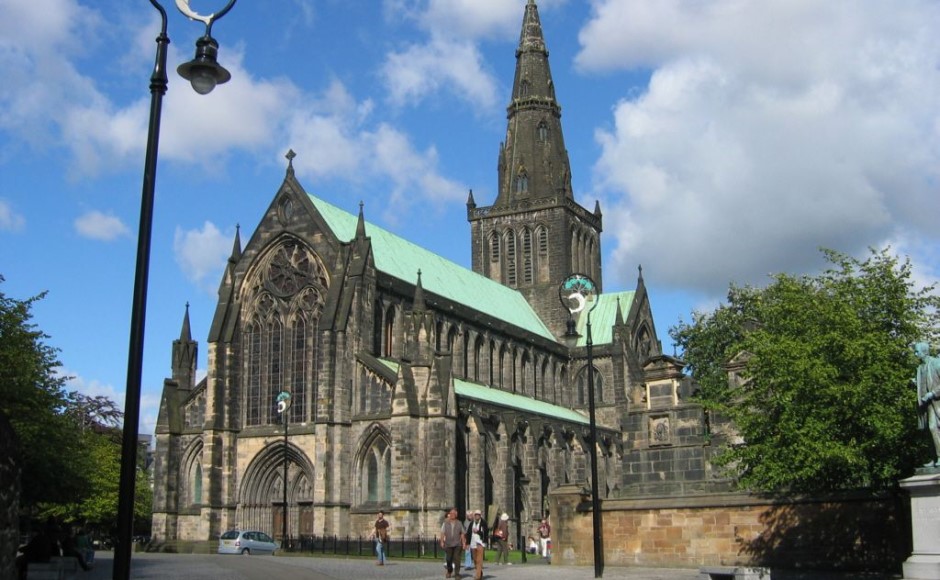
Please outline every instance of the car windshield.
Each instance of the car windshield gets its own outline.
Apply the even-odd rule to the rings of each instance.
[[[222,534],[221,537],[222,540],[229,540],[238,538],[239,532],[237,531],[229,531]]]

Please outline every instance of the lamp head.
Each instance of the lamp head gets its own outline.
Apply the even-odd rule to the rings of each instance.
[[[573,316],[569,314],[569,318],[566,322],[566,330],[562,338],[565,345],[570,349],[575,348],[580,337],[576,329],[576,323]]]
[[[207,34],[196,41],[196,54],[194,59],[179,66],[177,72],[185,79],[190,81],[193,88],[197,93],[204,95],[210,93],[218,84],[222,84],[230,80],[231,74],[217,62],[218,42]]]

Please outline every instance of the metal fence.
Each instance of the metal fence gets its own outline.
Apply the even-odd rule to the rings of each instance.
[[[366,536],[333,536],[310,536],[290,537],[282,543],[281,549],[288,552],[352,556],[371,556],[375,554],[375,542]],[[444,553],[436,537],[423,537],[419,536],[407,537],[403,535],[397,538],[391,536],[386,544],[385,554],[390,557],[413,558],[444,558]]]

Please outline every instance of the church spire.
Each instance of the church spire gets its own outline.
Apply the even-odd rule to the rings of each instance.
[[[172,379],[176,382],[178,387],[185,389],[191,389],[195,387],[195,378],[198,348],[196,342],[192,340],[189,313],[189,304],[187,301],[179,339],[174,341],[172,347]]]
[[[184,318],[181,330],[180,338],[180,342],[192,342],[191,332],[189,312],[189,303],[187,302],[185,306],[185,311]]]
[[[530,0],[526,6],[516,56],[516,67],[511,101],[507,108],[508,124],[506,142],[500,146],[499,173],[499,193],[495,206],[510,205],[522,200],[555,197],[559,194],[572,199],[569,163],[561,128],[561,108],[555,97],[555,89],[548,61],[548,55],[536,3]]]
[[[360,200],[359,207],[359,212],[357,220],[356,232],[355,236],[357,240],[362,240],[366,238],[364,215],[363,209],[364,203]]]
[[[230,256],[228,261],[233,264],[236,264],[240,259],[242,250],[241,246],[240,235],[240,224],[236,224],[236,232],[233,244],[233,248]],[[188,306],[187,311],[188,313]]]
[[[602,290],[601,247],[602,216],[597,203],[593,213],[574,199],[569,159],[562,132],[561,113],[548,60],[549,55],[535,0],[529,0],[525,6],[516,58],[515,76],[507,112],[506,138],[499,146],[497,165],[498,191],[493,206],[479,207],[468,195],[467,216],[471,226],[471,257],[473,271],[521,292],[549,329],[559,337],[565,332],[570,313],[554,296],[559,283],[573,272],[583,272],[593,279],[598,289]]]

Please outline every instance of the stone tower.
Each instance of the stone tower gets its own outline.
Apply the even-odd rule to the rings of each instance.
[[[520,291],[556,336],[564,332],[568,314],[559,301],[556,288],[564,278],[575,272],[588,274],[602,290],[600,234],[602,229],[602,218],[598,204],[592,213],[574,201],[569,161],[561,126],[561,108],[556,98],[543,34],[536,4],[530,0],[525,9],[519,44],[511,100],[507,108],[507,129],[505,141],[500,144],[498,163],[498,196],[493,206],[478,208],[471,192],[467,200],[468,218],[471,225],[473,271]]]

